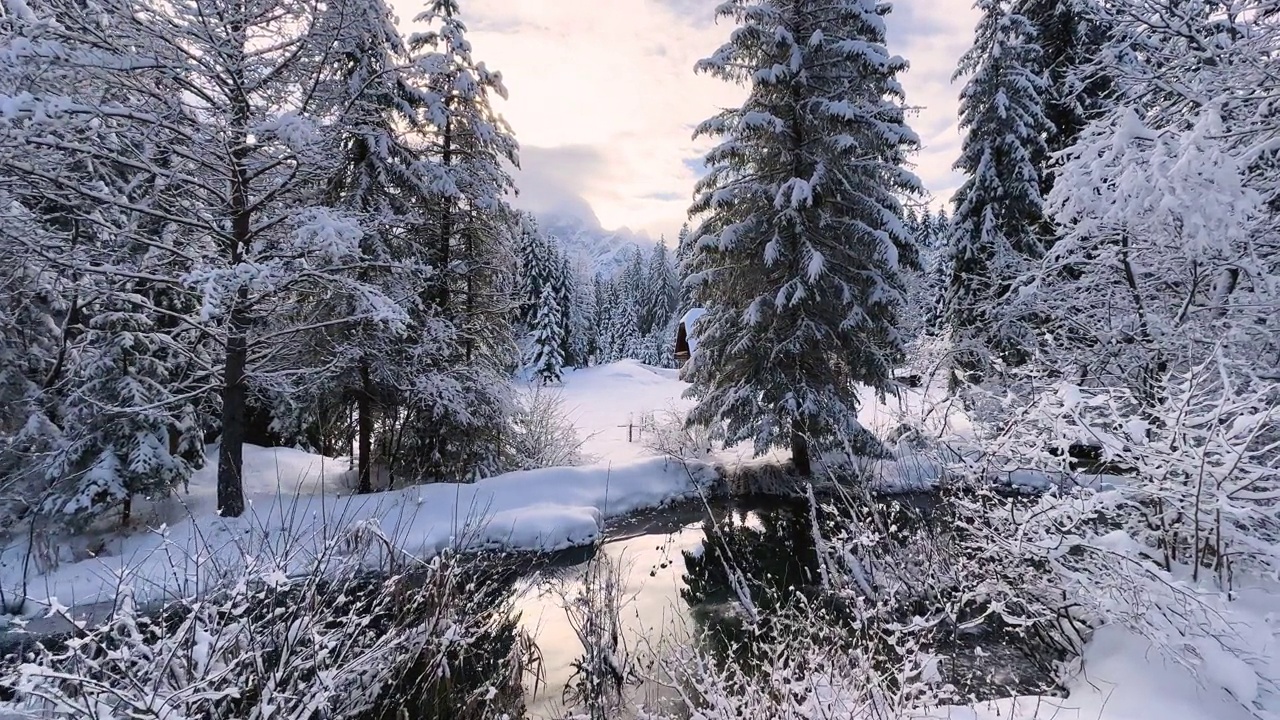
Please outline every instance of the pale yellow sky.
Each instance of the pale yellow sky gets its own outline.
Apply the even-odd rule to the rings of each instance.
[[[533,210],[596,216],[605,229],[624,227],[673,237],[684,217],[696,178],[696,162],[707,146],[690,138],[694,126],[720,108],[740,101],[742,90],[692,71],[694,63],[721,45],[732,28],[726,23],[712,24],[716,0],[460,0],[477,58],[503,73],[511,98],[499,107],[513,127],[522,146],[522,169],[516,176],[522,195],[517,204]],[[911,61],[912,70],[902,78],[911,104],[923,109],[911,123],[926,144],[916,170],[937,197],[947,199],[957,183],[949,169],[959,149],[955,120],[957,88],[949,82],[956,61],[970,41],[974,17],[968,0],[897,0],[890,22],[890,49]],[[401,0],[395,8],[404,20],[414,17],[422,4]]]

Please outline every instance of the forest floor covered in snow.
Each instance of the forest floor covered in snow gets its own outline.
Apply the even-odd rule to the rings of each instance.
[[[513,472],[469,484],[435,483],[354,496],[350,458],[328,458],[289,448],[245,447],[244,481],[247,509],[241,518],[223,519],[216,512],[216,447],[210,446],[208,462],[193,478],[188,491],[155,503],[138,503],[131,527],[75,536],[22,538],[0,554],[0,584],[8,601],[27,596],[26,614],[39,613],[50,605],[77,607],[111,599],[125,576],[141,598],[195,593],[224,577],[246,556],[270,557],[287,576],[294,565],[302,567],[320,546],[352,533],[375,532],[387,537],[399,551],[418,557],[430,556],[446,548],[551,551],[595,542],[607,519],[695,496],[717,477],[709,463],[676,462],[649,449],[637,438],[628,443],[628,427],[644,415],[679,407],[684,386],[675,372],[627,361],[568,373],[563,387],[542,391],[559,393],[566,413],[582,437],[586,465]]]
[[[696,496],[718,479],[715,467],[786,463],[786,453],[772,453],[754,460],[749,445],[710,452],[666,445],[700,441],[682,434],[678,427],[691,402],[680,396],[687,387],[675,371],[627,361],[568,372],[562,386],[536,391],[555,394],[582,441],[583,465],[512,472],[470,484],[434,483],[356,496],[350,458],[330,458],[290,448],[246,447],[243,481],[248,510],[238,519],[220,518],[216,511],[216,446],[209,446],[206,466],[195,474],[187,490],[156,502],[137,501],[129,528],[112,527],[75,536],[22,536],[0,554],[0,586],[9,609],[21,597],[29,600],[23,614],[39,613],[49,606],[81,607],[111,599],[126,576],[140,597],[196,593],[230,574],[243,556],[273,557],[301,567],[319,547],[352,532],[375,531],[389,539],[399,551],[418,557],[434,555],[446,547],[546,552],[594,543],[608,519]],[[937,466],[909,453],[878,462],[872,474],[892,489],[918,489],[937,477]],[[871,430],[882,436],[893,431],[904,416],[920,414],[921,395],[880,402],[868,392],[862,418]],[[696,459],[673,460],[671,454]]]

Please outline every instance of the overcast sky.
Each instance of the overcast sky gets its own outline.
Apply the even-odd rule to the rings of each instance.
[[[477,59],[502,72],[511,97],[499,106],[521,142],[522,169],[516,177],[522,195],[516,204],[537,211],[554,210],[597,219],[606,230],[624,227],[672,237],[685,217],[705,141],[691,141],[692,127],[721,108],[738,103],[743,90],[692,72],[693,64],[724,42],[732,26],[713,21],[714,0],[460,0]],[[957,59],[967,46],[975,19],[968,0],[895,0],[890,20],[890,50],[907,58],[912,68],[903,78],[910,104],[921,110],[910,122],[925,144],[915,168],[932,194],[947,199],[957,183],[949,168],[957,153],[959,139],[955,122],[957,88],[949,82]],[[422,6],[421,0],[397,0],[402,19],[411,19]]]

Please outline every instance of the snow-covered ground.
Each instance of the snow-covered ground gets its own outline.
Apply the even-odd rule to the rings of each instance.
[[[655,455],[646,443],[640,427],[646,415],[653,415],[660,419],[672,411],[683,415],[694,403],[681,397],[688,385],[678,379],[678,370],[652,367],[633,360],[624,360],[616,363],[565,372],[563,388],[549,390],[560,394],[566,412],[584,438],[583,453],[601,463],[623,463]],[[627,441],[629,424],[631,428],[631,442]]]
[[[1222,653],[1208,661],[1200,661],[1196,673],[1156,653],[1145,639],[1122,628],[1113,626],[1099,628],[1086,648],[1077,673],[1067,685],[1067,698],[1032,696],[1000,699],[968,707],[943,707],[925,716],[932,720],[1245,720],[1280,717],[1280,706],[1274,697],[1265,697],[1267,682],[1238,658]],[[1280,658],[1270,620],[1253,628],[1255,636],[1274,657]]]
[[[546,551],[594,542],[607,519],[691,496],[715,479],[712,465],[730,466],[751,460],[749,445],[717,452],[704,463],[680,464],[663,457],[649,445],[644,424],[680,417],[693,404],[680,396],[688,386],[678,378],[678,371],[626,361],[567,372],[562,387],[542,390],[559,394],[563,409],[580,433],[590,465],[511,473],[472,484],[432,484],[358,496],[352,494],[350,458],[328,458],[289,448],[245,447],[244,485],[248,508],[243,518],[223,519],[216,515],[215,448],[210,448],[209,463],[193,477],[188,491],[154,505],[138,502],[134,530],[69,537],[34,537],[35,553],[24,537],[0,552],[0,586],[7,600],[27,596],[33,612],[52,601],[73,608],[112,598],[122,575],[127,574],[139,595],[192,592],[215,580],[246,554],[288,557],[292,564],[304,563],[321,544],[354,528],[375,526],[405,552],[423,557],[455,545]],[[934,401],[933,395],[912,394],[882,403],[866,392],[862,417],[870,429],[884,436],[908,414],[919,416],[921,404]],[[886,462],[884,473],[916,482],[935,470],[911,457]],[[785,452],[759,459],[763,462],[785,462]]]
[[[626,361],[569,373],[560,392],[569,415],[586,441],[584,451],[597,460],[589,465],[511,473],[470,484],[431,484],[365,495],[351,495],[350,460],[328,458],[292,449],[245,447],[244,484],[248,508],[240,519],[217,517],[214,457],[191,481],[189,492],[137,512],[145,529],[78,538],[35,538],[37,551],[28,556],[25,538],[0,553],[0,583],[7,598],[29,596],[31,613],[52,602],[74,608],[110,599],[124,573],[141,597],[191,592],[206,586],[249,554],[294,567],[307,562],[325,542],[359,528],[375,527],[406,553],[425,557],[451,546],[548,551],[594,542],[607,519],[695,495],[700,487],[715,481],[710,465],[676,463],[647,450],[643,442],[627,442],[628,425],[646,413],[680,406],[684,387],[675,372]]]

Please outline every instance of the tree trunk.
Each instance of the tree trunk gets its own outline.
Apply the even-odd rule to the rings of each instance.
[[[243,446],[245,442],[247,391],[245,376],[248,352],[245,332],[247,324],[243,308],[237,307],[231,311],[231,328],[227,343],[224,376],[223,402],[221,418],[222,432],[220,441],[217,483],[217,505],[219,514],[224,517],[238,517],[245,511],[242,482]]]
[[[221,436],[217,480],[217,505],[219,514],[224,517],[239,517],[244,511],[242,472],[246,425],[248,341],[247,337],[250,321],[248,310],[248,286],[241,284],[230,309],[225,361]],[[230,267],[235,268],[244,260],[244,254],[252,240],[248,161],[252,150],[248,143],[249,101],[242,93],[233,97],[232,130],[241,142],[231,150],[231,172],[228,210],[231,218],[231,230],[226,249]],[[242,27],[237,20],[231,27],[234,35],[243,31]]]
[[[791,445],[792,460],[796,473],[802,477],[810,477],[812,473],[808,435],[807,421],[799,419],[792,420]]]
[[[361,385],[357,400],[358,426],[358,493],[364,494],[372,492],[372,438],[374,427],[372,408],[372,385],[368,363],[362,363],[359,369]]]

